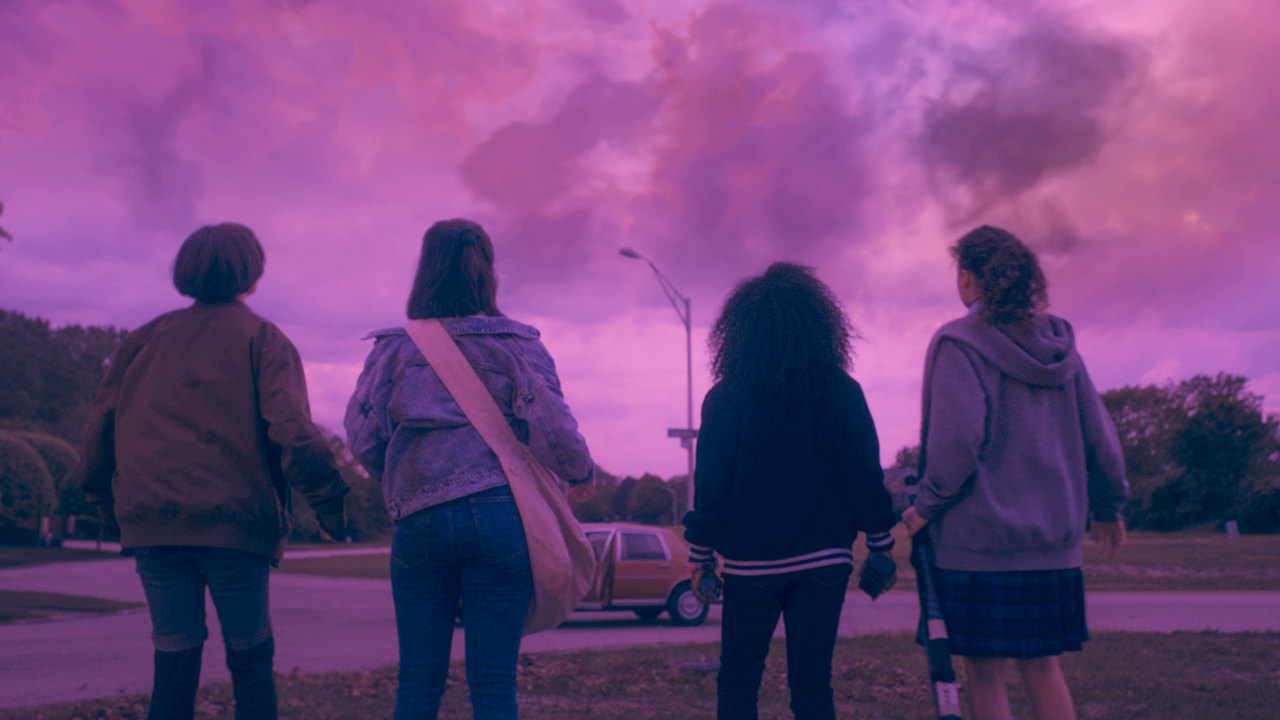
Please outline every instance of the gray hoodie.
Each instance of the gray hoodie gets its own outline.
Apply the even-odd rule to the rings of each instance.
[[[1081,566],[1080,549],[1088,516],[1103,522],[1115,522],[1128,494],[1120,445],[1114,428],[1075,348],[1072,327],[1063,319],[1047,314],[1037,315],[1030,330],[990,325],[973,312],[940,328],[927,351],[923,390],[922,451],[915,509],[929,524],[939,568],[976,571],[1014,571],[1072,568]]]

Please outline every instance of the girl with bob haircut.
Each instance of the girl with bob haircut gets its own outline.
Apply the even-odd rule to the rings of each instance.
[[[268,610],[268,570],[280,560],[292,521],[291,488],[297,489],[315,510],[321,528],[330,536],[344,536],[344,497],[348,489],[335,468],[328,442],[311,420],[302,363],[292,343],[273,324],[256,316],[243,302],[263,274],[265,255],[250,228],[229,223],[200,228],[183,242],[174,264],[173,281],[180,293],[196,300],[190,307],[164,314],[126,336],[114,356],[91,409],[78,478],[108,525],[119,524],[123,554],[134,555],[151,614],[155,652],[154,686],[148,717],[154,720],[193,717],[204,643],[206,586],[218,611],[233,687],[237,718],[276,718],[277,706],[273,675],[274,644]]]
[[[772,636],[780,616],[785,618],[790,704],[797,720],[833,720],[835,713],[831,681],[831,664],[839,618],[853,564],[852,545],[861,530],[871,551],[889,554],[894,544],[889,531],[896,522],[880,464],[878,436],[860,385],[848,373],[854,331],[831,290],[806,267],[776,262],[762,275],[740,283],[727,300],[709,335],[715,384],[704,398],[695,472],[695,508],[683,518],[695,569],[691,583],[704,603],[710,601],[697,590],[704,573],[715,571],[714,551],[724,556],[721,670],[718,677],[718,719],[749,720],[757,717],[758,692]]]
[[[1069,720],[1076,716],[1057,656],[1088,641],[1080,549],[1087,524],[1110,558],[1126,538],[1119,510],[1129,494],[1118,437],[1078,354],[1071,324],[1045,312],[1047,283],[1034,253],[1009,232],[985,225],[963,236],[950,250],[958,265],[957,287],[969,314],[942,327],[933,337],[926,356],[923,391],[922,441],[916,502],[902,516],[911,535],[927,527],[936,555],[938,590],[952,653],[963,656],[970,691],[966,698],[975,720],[1000,720],[1011,717],[1006,685],[1009,658],[1016,661],[1038,720]]]
[[[533,587],[528,551],[522,522],[501,464],[401,326],[369,334],[376,339],[347,410],[345,425],[353,454],[370,473],[381,480],[387,510],[395,525],[391,557],[391,576],[400,651],[399,681],[395,713],[397,720],[437,717],[448,674],[452,633],[460,599],[466,611],[466,669],[476,720],[511,720],[517,717],[516,686],[519,645]],[[553,361],[534,328],[504,317],[497,307],[493,244],[483,229],[472,221],[456,219],[437,222],[426,232],[407,308],[409,319],[439,318],[496,402],[516,436],[544,466],[569,483],[571,497],[581,502],[592,495],[595,468],[563,397]]]

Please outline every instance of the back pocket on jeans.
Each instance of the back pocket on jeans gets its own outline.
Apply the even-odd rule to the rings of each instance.
[[[394,531],[391,552],[391,562],[407,568],[411,568],[429,560],[430,513],[427,509],[413,514],[397,523]]]

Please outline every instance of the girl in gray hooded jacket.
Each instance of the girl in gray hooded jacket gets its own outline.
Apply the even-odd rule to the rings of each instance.
[[[986,225],[964,236],[951,250],[958,263],[958,290],[970,313],[940,328],[929,345],[924,374],[921,458],[916,502],[902,517],[912,535],[927,525],[935,549],[939,592],[953,654],[964,656],[972,718],[998,720],[1011,717],[1005,683],[1009,658],[1015,659],[1038,720],[1074,719],[1074,707],[1056,657],[1066,650],[1080,650],[1087,636],[1080,548],[1088,523],[1110,556],[1125,539],[1119,511],[1129,494],[1117,435],[1075,348],[1071,324],[1041,311],[1047,301],[1046,282],[1035,255],[1010,233]]]

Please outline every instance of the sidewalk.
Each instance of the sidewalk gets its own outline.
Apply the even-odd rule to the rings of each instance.
[[[362,555],[389,554],[390,547],[347,547],[341,544],[335,544],[331,547],[303,550],[286,550],[283,556],[287,559],[322,558],[328,557]],[[71,539],[63,541],[62,547],[69,549],[84,550],[99,550],[99,543],[94,540]],[[102,552],[118,553],[122,550],[119,542],[102,542],[100,548]]]
[[[22,625],[0,625],[0,709],[62,701],[150,691],[152,650],[149,615],[143,610],[114,615]],[[277,640],[276,670],[287,673],[295,668],[304,673],[367,668],[395,662],[398,653],[389,581],[271,573],[272,622]],[[1088,619],[1091,630],[1180,631],[1280,631],[1280,592],[1101,592],[1088,595]],[[714,605],[705,624],[691,628],[672,627],[665,619],[644,622],[629,612],[575,613],[563,627],[523,638],[522,651],[529,652],[714,641],[720,638],[720,607]],[[115,600],[143,602],[144,597],[130,558],[0,569],[0,590],[44,591],[96,596]],[[838,633],[843,636],[914,630],[919,613],[913,592],[893,591],[874,602],[861,593],[847,595]],[[225,656],[212,603],[207,605],[210,638],[205,646],[203,682],[226,680]],[[460,627],[453,637],[453,657],[463,657],[463,633]]]

